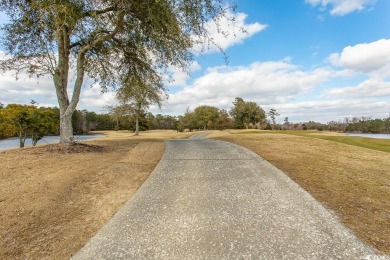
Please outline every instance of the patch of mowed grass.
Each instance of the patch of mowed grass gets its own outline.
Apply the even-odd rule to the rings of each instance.
[[[390,153],[390,139],[378,139],[362,137],[340,136],[314,136],[312,137],[328,140],[337,142],[356,146],[371,149]]]
[[[323,134],[321,135],[315,134],[319,131],[293,131],[289,130],[285,131],[268,131],[250,130],[248,131],[232,131],[231,134],[285,134],[299,136],[314,138],[322,139],[350,145],[381,151],[390,153],[390,139],[377,139],[364,137],[352,136],[335,136]]]

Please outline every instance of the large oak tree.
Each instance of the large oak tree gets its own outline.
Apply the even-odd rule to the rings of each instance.
[[[152,75],[157,84],[164,80],[161,74],[170,66],[175,66],[186,70],[192,59],[191,47],[201,39],[207,37],[207,21],[213,20],[217,22],[217,18],[225,13],[229,5],[228,0],[39,0],[0,0],[0,7],[9,17],[9,22],[2,28],[5,36],[2,42],[11,58],[0,63],[2,70],[26,71],[33,75],[52,75],[60,110],[60,143],[74,143],[71,117],[79,101],[82,86],[87,77],[99,82],[103,90],[117,85],[122,75],[132,74],[142,79],[145,75]]]

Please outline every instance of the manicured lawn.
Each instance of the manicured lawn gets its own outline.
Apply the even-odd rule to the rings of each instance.
[[[251,131],[247,131],[241,132],[233,131],[232,134],[239,134],[237,133],[244,134],[284,134],[322,139],[337,142],[356,146],[390,153],[390,139],[377,139],[364,137],[352,136],[348,136],[340,134],[328,132],[314,131],[262,131],[255,130]]]

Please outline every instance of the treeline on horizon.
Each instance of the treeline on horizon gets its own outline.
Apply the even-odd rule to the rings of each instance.
[[[369,117],[355,117],[337,121],[331,121],[326,124],[312,121],[295,123],[289,121],[288,117],[284,117],[283,123],[277,123],[275,117],[280,115],[274,108],[267,112],[254,102],[245,101],[241,98],[236,98],[230,111],[212,106],[203,105],[196,108],[192,111],[188,109],[183,115],[177,116],[154,114],[143,110],[139,117],[139,126],[141,131],[150,130],[173,130],[182,131],[205,130],[244,129],[283,130],[309,130],[370,133],[390,133],[390,117],[382,119],[373,119]],[[26,138],[35,136],[36,142],[46,135],[59,135],[60,110],[56,107],[40,107],[33,101],[31,105],[10,104],[5,106],[0,103],[0,139],[17,136]],[[75,134],[86,134],[92,130],[135,130],[135,114],[121,106],[115,107],[107,107],[107,113],[100,113],[84,110],[75,110],[72,119],[72,125]]]

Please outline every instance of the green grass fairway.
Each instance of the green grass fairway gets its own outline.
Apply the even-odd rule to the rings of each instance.
[[[328,140],[346,144],[353,145],[366,148],[380,151],[389,152],[390,154],[390,139],[378,139],[362,137],[340,136],[314,136],[312,137]]]
[[[232,134],[263,134],[267,133],[276,134],[286,134],[313,138],[317,138],[337,142],[352,145],[365,148],[386,152],[390,153],[390,139],[378,139],[362,137],[354,136],[338,136],[326,135],[326,132],[312,131],[266,131],[252,130],[254,131],[236,132],[232,132]]]

